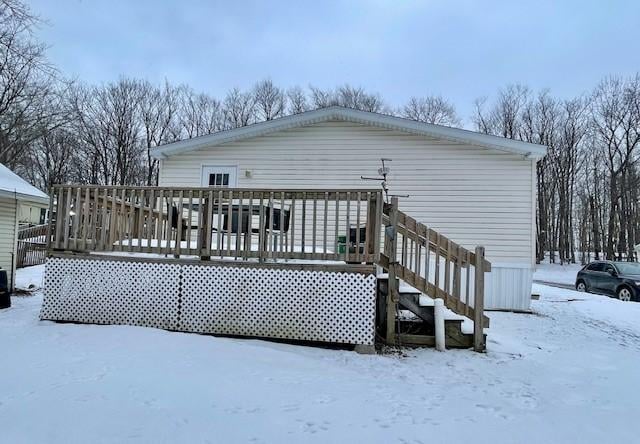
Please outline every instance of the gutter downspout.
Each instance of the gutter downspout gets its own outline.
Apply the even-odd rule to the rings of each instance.
[[[14,189],[14,200],[15,204],[14,221],[14,231],[13,246],[11,252],[11,274],[9,277],[10,281],[9,286],[9,292],[10,294],[14,292],[15,288],[16,264],[17,266],[16,257],[16,251],[18,239],[18,203],[17,190]]]

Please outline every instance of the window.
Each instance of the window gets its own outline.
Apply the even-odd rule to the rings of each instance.
[[[229,185],[229,174],[227,173],[211,173],[210,175],[209,173],[209,178],[208,182],[209,186],[228,187]]]
[[[638,263],[620,263],[616,264],[616,265],[618,269],[619,269],[621,274],[636,275],[640,275],[640,264]]]
[[[597,271],[601,272],[604,271],[604,263],[598,262],[600,263],[596,263],[590,264],[587,268],[587,270],[592,271]]]
[[[608,273],[612,272],[616,272],[616,270],[614,266],[610,264],[606,264],[604,268],[604,271]]]
[[[237,166],[227,166],[207,165],[202,167],[202,173],[201,182],[204,187],[225,187],[233,188],[237,187]]]

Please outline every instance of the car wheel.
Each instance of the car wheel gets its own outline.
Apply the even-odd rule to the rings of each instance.
[[[576,290],[580,292],[587,292],[587,288],[585,282],[583,281],[579,281],[576,285]]]
[[[631,291],[628,287],[623,287],[618,290],[617,295],[619,300],[622,301],[627,302],[631,301],[632,297]]]

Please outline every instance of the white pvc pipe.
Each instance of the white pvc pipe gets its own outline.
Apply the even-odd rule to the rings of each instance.
[[[442,299],[436,298],[434,301],[434,313],[435,333],[435,337],[436,349],[439,351],[446,351],[445,338],[445,330],[444,307],[444,303]]]

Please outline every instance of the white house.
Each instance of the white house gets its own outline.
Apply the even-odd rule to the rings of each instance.
[[[26,226],[41,225],[45,223],[47,219],[47,216],[49,203],[39,202],[25,201],[19,205],[18,214],[18,219],[20,226]]]
[[[529,309],[535,248],[536,161],[545,155],[546,147],[479,133],[339,107],[329,107],[161,146],[153,150],[152,155],[160,161],[159,186],[206,186],[213,185],[244,188],[351,188],[375,185],[361,180],[362,175],[376,175],[382,157],[392,159],[389,184],[393,193],[409,196],[400,200],[401,209],[415,218],[469,248],[482,244],[493,267],[488,277],[486,307],[498,309]]]
[[[7,271],[10,291],[15,286],[15,272],[17,237],[21,207],[40,207],[48,205],[49,197],[43,192],[28,183],[6,167],[0,163],[0,267]]]

